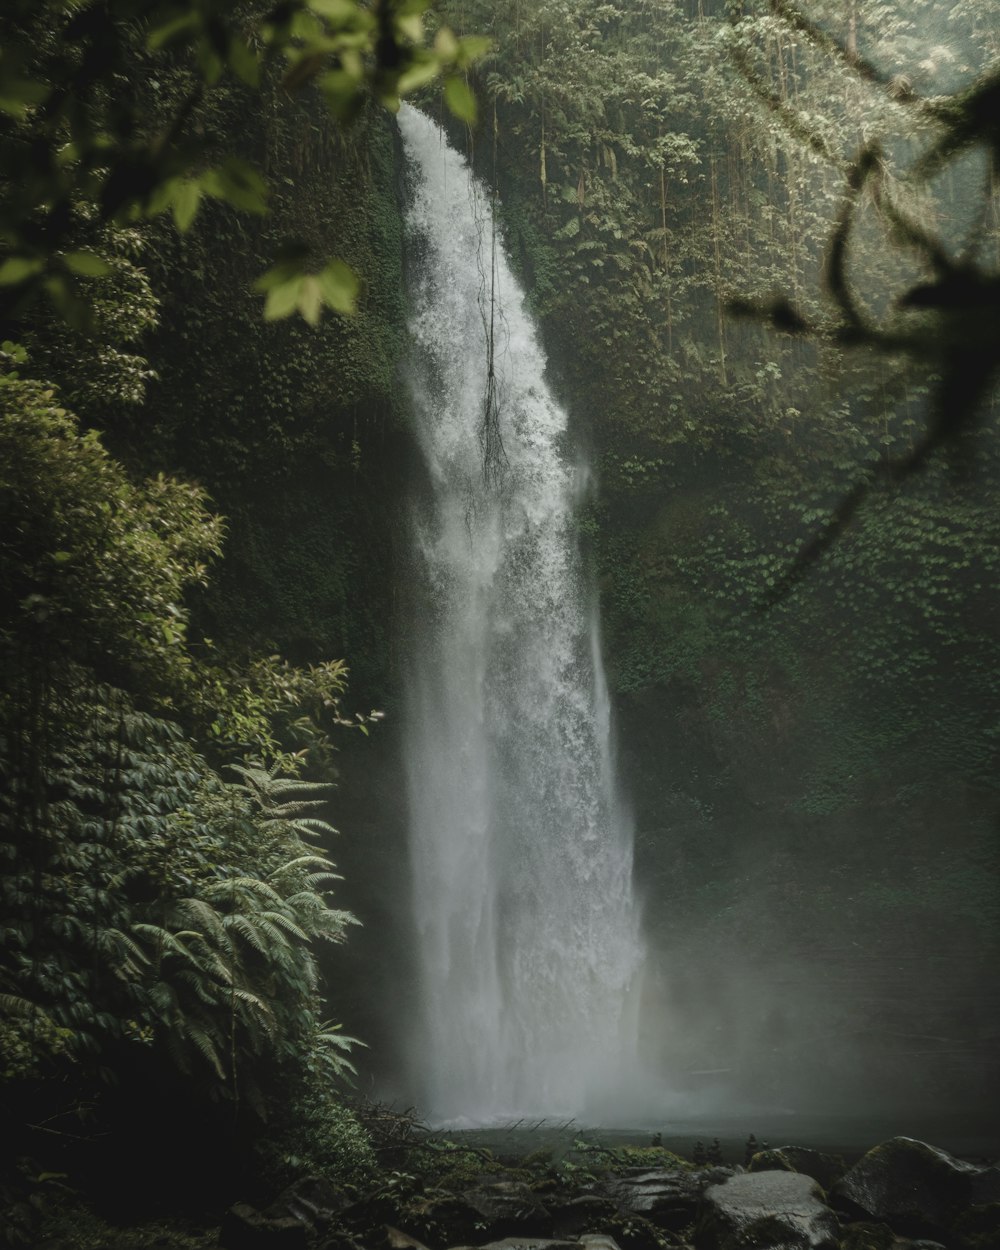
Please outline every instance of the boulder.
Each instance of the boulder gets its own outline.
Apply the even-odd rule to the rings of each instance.
[[[895,1235],[887,1225],[864,1222],[858,1222],[843,1226],[842,1231],[841,1250],[896,1250],[898,1244]]]
[[[575,1240],[562,1240],[542,1238],[520,1237],[510,1236],[483,1244],[450,1247],[449,1250],[580,1250],[582,1242]]]
[[[429,1250],[424,1244],[398,1229],[387,1225],[385,1229],[387,1250]]]
[[[722,1169],[700,1170],[656,1170],[633,1172],[610,1180],[605,1185],[605,1191],[616,1202],[620,1213],[641,1215],[660,1228],[677,1231],[692,1223],[697,1213],[702,1195],[709,1184],[722,1182],[733,1173]]]
[[[620,1250],[612,1236],[597,1234],[582,1237],[578,1240],[560,1240],[541,1238],[519,1237],[507,1237],[479,1247],[455,1247],[451,1250]]]
[[[878,1145],[857,1162],[831,1190],[831,1201],[851,1214],[888,1223],[896,1232],[911,1236],[946,1237],[961,1216],[972,1207],[1000,1201],[1000,1169],[967,1163],[934,1146],[910,1138],[898,1137]]]
[[[351,1199],[336,1185],[323,1177],[307,1177],[284,1190],[265,1210],[264,1214],[271,1219],[292,1218],[301,1222],[311,1231],[323,1233],[335,1223],[351,1204]]]
[[[606,1234],[594,1234],[585,1236],[579,1238],[579,1245],[585,1250],[619,1250],[619,1247],[614,1238]]]
[[[536,1236],[546,1238],[552,1236],[552,1219],[539,1199],[524,1181],[501,1181],[480,1184],[459,1194],[442,1191],[430,1192],[411,1201],[394,1220],[400,1229],[436,1248],[458,1245],[482,1244],[506,1236]]]
[[[996,1250],[1000,1245],[1000,1203],[978,1204],[971,1207],[960,1216],[956,1223],[956,1231],[963,1239],[969,1250]]]
[[[459,1195],[439,1190],[415,1197],[392,1218],[401,1231],[416,1238],[437,1250],[449,1246],[471,1244],[488,1236],[486,1225],[477,1209],[472,1207]]]
[[[307,1250],[309,1229],[305,1223],[293,1216],[270,1217],[246,1203],[237,1203],[226,1213],[219,1235],[219,1244],[222,1250]]]
[[[704,1195],[698,1229],[698,1242],[709,1250],[837,1250],[839,1227],[836,1216],[824,1203],[822,1190],[811,1177],[781,1170],[733,1175],[722,1184],[709,1186]]]
[[[553,1236],[560,1239],[575,1237],[608,1221],[615,1219],[618,1214],[618,1205],[611,1197],[596,1193],[555,1191],[545,1194],[542,1199],[550,1221]]]
[[[844,1227],[842,1231],[841,1250],[946,1250],[942,1243],[926,1240],[912,1240],[898,1237],[886,1224],[856,1223]]]
[[[475,1223],[483,1223],[493,1236],[519,1233],[541,1235],[550,1232],[550,1220],[547,1212],[538,1197],[524,1181],[498,1181],[491,1183],[483,1183],[462,1192],[461,1198],[478,1217]]]
[[[794,1146],[782,1146],[761,1151],[753,1155],[749,1164],[749,1172],[781,1170],[794,1172],[808,1176],[817,1181],[827,1191],[846,1172],[846,1166],[842,1157],[829,1155],[810,1149]]]

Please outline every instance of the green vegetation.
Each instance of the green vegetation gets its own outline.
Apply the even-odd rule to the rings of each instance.
[[[444,95],[456,113],[472,121],[476,108],[461,74],[484,49],[483,40],[459,40],[443,26],[430,47],[426,42],[422,16],[431,0],[383,0],[371,6],[352,0],[296,0],[276,6],[229,1],[116,0],[111,4],[46,2],[8,5],[0,70],[0,111],[7,116],[3,141],[5,188],[0,230],[7,252],[0,271],[4,313],[16,315],[40,293],[78,329],[91,325],[95,313],[86,283],[112,270],[101,246],[102,229],[170,213],[178,230],[188,230],[203,203],[215,199],[251,216],[266,213],[269,188],[264,162],[245,159],[230,138],[206,125],[205,113],[222,93],[237,97],[244,108],[259,109],[273,85],[291,93],[311,85],[321,92],[332,115],[345,121],[356,115],[370,94],[392,109],[402,94],[446,72]],[[275,264],[256,279],[268,320],[297,312],[314,325],[325,306],[341,314],[353,310],[358,277],[343,260],[314,253],[301,239],[289,238],[275,255]]]
[[[705,991],[685,969],[712,966],[724,993],[759,973],[757,997],[693,1053],[672,1035],[652,1039],[653,1058],[677,1069],[723,1067],[738,1041],[762,1093],[785,1089],[807,1065],[784,1045],[797,1027],[833,1072],[848,1041],[865,1033],[870,1068],[890,1085],[903,1055],[922,1047],[940,1098],[986,1080],[999,1004],[985,981],[998,952],[997,753],[1000,741],[995,333],[1000,226],[996,105],[996,0],[791,4],[556,0],[446,3],[297,0],[290,4],[45,2],[7,4],[0,26],[0,1110],[12,1161],[0,1184],[52,1190],[43,1172],[132,1178],[137,1140],[148,1190],[177,1175],[198,1199],[198,1169],[224,1155],[217,1191],[251,1174],[270,1187],[311,1169],[368,1184],[381,1167],[366,1130],[341,1101],[351,1042],[331,1019],[358,988],[329,983],[323,945],[342,941],[353,920],[330,891],[336,742],[399,703],[398,534],[415,471],[397,372],[406,347],[397,141],[384,105],[441,77],[455,135],[499,190],[503,229],[543,330],[558,386],[599,468],[600,490],[579,521],[599,587],[651,942],[666,969],[664,997],[698,1015]],[[414,1170],[453,1182],[486,1170],[474,1156],[425,1148]],[[385,834],[352,853],[376,893],[391,874]],[[620,1152],[621,1167],[662,1165],[666,1152]]]
[[[396,438],[392,380],[399,355],[401,250],[391,131],[376,107],[440,73],[456,75],[483,41],[459,42],[438,23],[433,47],[424,42],[423,5],[122,4],[13,5],[0,24],[0,289],[4,339],[0,353],[0,653],[4,678],[0,707],[0,844],[4,922],[0,942],[0,1106],[6,1126],[3,1187],[55,1170],[93,1184],[125,1177],[140,1204],[175,1178],[197,1205],[210,1159],[223,1192],[240,1175],[279,1179],[312,1165],[359,1177],[375,1166],[365,1133],[340,1102],[353,1042],[334,1024],[319,946],[341,941],[354,916],[332,905],[329,808],[335,736],[379,718],[343,711],[346,648],[367,631],[370,691],[380,684],[388,644],[375,589],[369,614],[347,615],[369,551],[346,531],[363,517],[378,478],[365,453],[373,429]],[[464,88],[446,78],[447,100],[470,117]],[[180,1153],[174,1147],[194,1119],[204,1128]],[[351,319],[318,318],[323,303]]]

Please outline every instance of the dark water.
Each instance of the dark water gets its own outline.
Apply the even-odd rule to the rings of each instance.
[[[984,1116],[978,1120],[944,1114],[819,1116],[761,1112],[729,1117],[723,1115],[669,1121],[655,1127],[631,1130],[586,1127],[573,1122],[523,1121],[500,1127],[438,1131],[436,1135],[460,1143],[487,1148],[497,1156],[521,1157],[544,1149],[557,1159],[573,1149],[576,1142],[612,1147],[628,1145],[650,1146],[654,1130],[661,1133],[663,1147],[689,1159],[698,1140],[706,1145],[717,1137],[726,1163],[743,1164],[746,1138],[751,1133],[772,1147],[796,1145],[841,1155],[850,1162],[872,1147],[893,1136],[906,1136],[923,1140],[963,1158],[994,1161],[1000,1156],[1000,1116]]]

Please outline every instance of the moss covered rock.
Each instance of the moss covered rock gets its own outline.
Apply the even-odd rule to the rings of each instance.
[[[756,1172],[781,1170],[794,1172],[811,1177],[827,1191],[846,1172],[846,1165],[842,1157],[829,1155],[802,1147],[784,1146],[761,1151],[753,1155],[749,1165],[749,1172]]]

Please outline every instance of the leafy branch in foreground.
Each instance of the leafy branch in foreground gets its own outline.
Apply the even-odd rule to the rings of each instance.
[[[200,110],[208,96],[224,84],[253,95],[316,86],[336,119],[348,122],[371,97],[393,110],[403,94],[444,75],[446,102],[461,117],[474,117],[475,103],[462,75],[487,46],[481,38],[458,39],[444,26],[429,43],[422,22],[432,0],[288,0],[272,8],[230,0],[92,0],[70,5],[58,0],[14,0],[0,21],[0,320],[15,318],[40,293],[77,328],[88,329],[93,316],[90,283],[108,273],[108,262],[94,242],[100,229],[170,212],[178,229],[189,229],[205,199],[221,200],[242,213],[267,213],[268,187],[263,171],[205,133]],[[292,245],[259,284],[267,294],[266,315],[276,319],[297,310],[313,324],[324,306],[343,313],[353,310],[357,279],[343,262],[326,259],[310,272],[311,259]]]
[[[743,300],[729,301],[731,312],[768,321],[777,330],[850,348],[868,348],[887,357],[904,357],[930,370],[937,380],[925,429],[906,454],[877,460],[842,499],[822,531],[802,548],[766,600],[767,606],[783,598],[850,523],[874,486],[901,480],[920,470],[937,450],[957,446],[980,419],[1000,372],[1000,272],[982,255],[986,223],[998,196],[994,171],[1000,158],[1000,68],[987,69],[974,83],[948,96],[923,100],[907,81],[904,88],[806,17],[798,7],[781,0],[769,0],[772,13],[825,52],[834,55],[863,80],[910,106],[932,137],[902,175],[892,173],[882,142],[872,141],[846,167],[847,186],[826,249],[823,286],[831,305],[830,318],[809,317],[784,296],[766,303]],[[870,311],[851,268],[852,246],[864,202],[871,204],[891,243],[916,264],[921,276],[905,283],[880,316]],[[932,180],[958,158],[976,148],[986,153],[980,208],[967,235],[957,246],[948,242],[926,209]],[[836,159],[809,121],[787,115],[781,110],[780,121],[821,154]],[[760,100],[773,109],[773,94],[743,55],[737,61]]]

